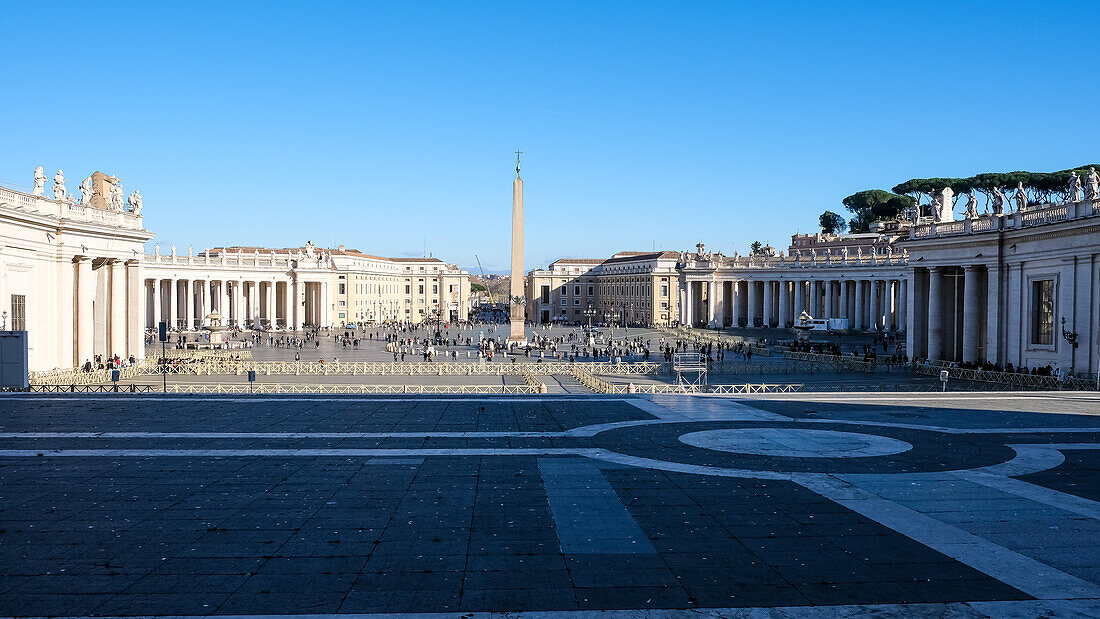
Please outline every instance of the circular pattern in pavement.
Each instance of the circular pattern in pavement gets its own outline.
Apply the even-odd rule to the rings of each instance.
[[[694,447],[727,452],[768,456],[807,458],[843,458],[884,456],[897,454],[913,449],[912,445],[902,440],[876,435],[828,430],[789,428],[742,428],[699,431],[679,436],[681,442]]]
[[[1009,461],[1017,454],[1003,442],[1003,437],[981,434],[949,433],[884,425],[817,422],[811,424],[797,421],[707,421],[648,424],[609,429],[592,437],[593,446],[623,455],[674,464],[775,473],[891,474],[964,470],[984,467]]]

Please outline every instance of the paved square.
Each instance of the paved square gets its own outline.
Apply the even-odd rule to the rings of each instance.
[[[360,613],[716,609],[718,617],[757,607],[784,607],[786,615],[836,614],[836,605],[862,605],[851,612],[971,616],[1053,613],[1087,616],[1100,612],[1100,430],[1100,397],[1056,394],[1028,394],[714,397],[208,397],[128,396],[87,398],[14,395],[0,399],[0,615],[246,615]]]

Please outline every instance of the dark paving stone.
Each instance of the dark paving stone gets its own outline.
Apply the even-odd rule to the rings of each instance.
[[[594,535],[589,552],[565,553],[536,457],[423,457],[399,459],[322,457],[0,458],[0,615],[266,614],[604,610],[1027,599],[1021,592],[791,482],[680,474],[599,463],[600,475],[613,490],[612,501],[586,502],[583,485],[572,500],[599,507],[583,530]],[[629,403],[593,398],[545,402],[413,399],[407,401],[286,399],[277,403],[179,399],[156,403],[101,400],[0,401],[0,430],[10,432],[91,430],[288,432],[559,431],[591,424],[653,418]],[[216,440],[218,447],[603,447],[615,451],[678,462],[779,470],[818,470],[883,473],[979,466],[1012,458],[1006,443],[1091,441],[1089,433],[955,435],[877,426],[814,424],[814,428],[878,434],[914,443],[914,451],[887,457],[835,459],[769,458],[703,450],[678,442],[682,433],[710,428],[805,427],[794,423],[704,422],[639,426],[584,438]],[[900,422],[963,427],[1087,427],[1097,421],[1078,417],[898,406],[832,405],[768,400],[759,407],[796,417]],[[1090,451],[1067,451],[1066,464],[1023,480],[1100,501],[1100,457]],[[627,512],[651,544],[645,552],[601,553],[599,508]],[[211,439],[2,439],[0,447],[211,447]]]
[[[1019,477],[1023,481],[1035,484],[1095,501],[1100,501],[1100,453],[1092,450],[1066,450],[1063,454],[1066,460],[1061,465],[1049,470]]]

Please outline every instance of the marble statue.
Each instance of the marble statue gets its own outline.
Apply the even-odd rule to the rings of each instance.
[[[80,205],[89,205],[94,194],[94,190],[92,184],[92,177],[88,176],[82,181],[80,185],[81,196]]]
[[[41,196],[43,195],[46,178],[44,174],[42,166],[38,166],[34,172],[34,185],[32,193],[36,196]]]
[[[964,194],[967,198],[965,218],[970,219],[978,218],[978,214],[976,204],[976,198],[972,190]]]
[[[142,208],[142,198],[138,190],[135,189],[130,195],[127,200],[128,204],[129,204],[131,213],[135,215],[140,215]]]
[[[122,187],[120,182],[114,186],[110,196],[110,206],[111,210],[121,212],[123,209]]]
[[[992,197],[993,215],[1003,215],[1004,209],[1005,197],[1000,187],[994,187],[991,191]]]
[[[65,186],[66,181],[63,175],[63,170],[58,170],[54,178],[53,191],[54,199],[59,201],[64,200],[67,194],[67,190]]]
[[[193,246],[191,245],[189,245],[188,250],[188,256],[190,259],[193,255]]]
[[[1095,200],[1100,199],[1100,175],[1098,175],[1094,167],[1089,167],[1089,173],[1086,178],[1086,185],[1090,199]]]
[[[849,249],[847,246],[843,247],[842,252],[843,258],[845,262],[848,260],[849,254]]]
[[[1014,195],[1014,199],[1016,204],[1016,209],[1019,213],[1025,211],[1028,203],[1028,201],[1022,181],[1019,181]]]
[[[1077,202],[1081,200],[1081,185],[1080,178],[1076,171],[1072,171],[1071,174],[1068,185],[1069,200],[1072,202]]]
[[[940,221],[940,215],[943,209],[943,198],[942,194],[937,192],[938,193],[933,193],[932,200],[932,208],[933,214],[936,219],[936,221]]]

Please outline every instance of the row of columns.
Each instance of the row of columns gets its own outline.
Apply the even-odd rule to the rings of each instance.
[[[997,268],[981,265],[935,266],[914,271],[914,284],[918,289],[911,302],[915,325],[908,345],[910,357],[973,363],[1001,363],[999,328],[1000,280]]]
[[[803,311],[818,319],[847,319],[850,329],[887,331],[906,329],[907,318],[908,278],[857,278],[840,280],[764,279],[689,281],[684,303],[686,322],[694,325],[721,326],[786,326],[794,324]]]
[[[263,280],[248,280],[153,278],[146,280],[144,293],[148,303],[148,311],[144,322],[147,328],[155,328],[159,322],[166,321],[173,330],[179,329],[188,330],[208,324],[207,315],[214,312],[221,314],[224,325],[245,328],[289,328],[296,331],[307,327],[326,327],[331,325],[332,306],[330,285],[326,282]]]
[[[73,315],[72,361],[74,366],[81,366],[99,356],[105,359],[117,356],[124,359],[131,356],[142,360],[144,353],[144,340],[141,328],[141,312],[144,307],[140,286],[142,269],[140,261],[78,255],[74,257],[72,265]]]

